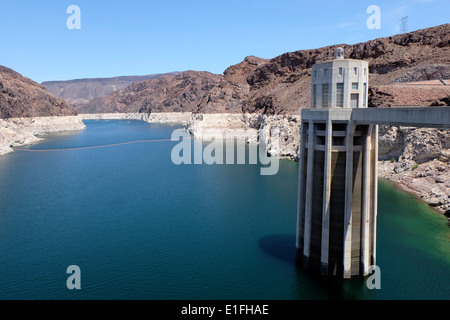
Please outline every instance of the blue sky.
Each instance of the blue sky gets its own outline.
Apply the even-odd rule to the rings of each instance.
[[[228,66],[238,63],[250,54],[264,58],[273,58],[285,52],[343,43],[352,44],[400,33],[400,18],[408,15],[408,31],[449,23],[450,0],[417,0],[401,1],[372,0],[298,1],[232,0],[220,1],[212,0],[156,1],[52,0],[43,1],[19,0],[0,0],[0,28],[1,32],[0,63],[38,82],[53,80],[130,75],[140,75],[175,71],[194,70],[222,73]],[[81,11],[81,30],[69,30],[66,25],[68,7],[73,4],[79,6]],[[378,5],[381,10],[381,29],[367,29],[366,22],[370,15],[366,11],[369,5]]]

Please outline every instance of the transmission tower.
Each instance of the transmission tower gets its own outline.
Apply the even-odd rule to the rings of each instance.
[[[400,19],[400,31],[401,33],[405,33],[408,32],[408,16],[405,16]]]

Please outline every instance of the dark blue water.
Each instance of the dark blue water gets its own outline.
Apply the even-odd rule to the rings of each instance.
[[[54,152],[29,152],[19,151],[0,157],[0,299],[428,299],[450,299],[450,230],[444,218],[410,196],[381,181],[379,191],[378,239],[377,256],[381,272],[381,290],[369,290],[360,278],[345,281],[314,276],[295,266],[295,229],[296,223],[297,163],[282,159],[278,175],[261,177],[258,165],[175,165],[170,161],[171,150],[178,142],[163,141],[131,144],[104,148]],[[47,149],[92,146],[137,140],[169,138],[176,126],[158,125],[135,121],[86,121],[87,130],[77,133],[51,135],[31,149]],[[67,290],[68,265],[78,265],[81,270],[81,290]]]

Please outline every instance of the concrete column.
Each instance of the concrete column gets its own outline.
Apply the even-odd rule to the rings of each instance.
[[[309,120],[308,143],[308,150],[307,169],[305,203],[305,212],[304,235],[304,247],[303,245],[304,253],[304,257],[303,264],[305,268],[309,268],[309,262],[311,239],[312,207],[313,185],[314,149],[315,145],[314,126],[313,120]]]
[[[321,269],[320,271],[322,275],[328,275],[329,249],[329,239],[330,217],[330,205],[331,183],[331,163],[332,141],[332,124],[329,113],[326,126],[325,148],[324,173],[323,196],[322,227],[321,252]]]
[[[371,264],[376,265],[376,242],[377,238],[376,234],[377,230],[377,213],[378,181],[378,125],[374,125],[374,130],[372,136],[372,148],[374,155],[374,159],[372,169],[372,173],[374,181],[373,184],[373,211],[371,214],[372,223],[373,245],[372,251]]]
[[[344,274],[344,278],[351,278],[351,253],[352,231],[352,207],[353,185],[353,139],[355,127],[354,123],[350,120],[347,124],[346,145],[346,166],[345,189],[345,202],[344,233],[343,254]]]
[[[363,275],[368,275],[370,262],[369,261],[369,247],[370,241],[369,237],[370,235],[370,213],[371,203],[370,199],[371,167],[372,167],[371,160],[371,138],[373,125],[369,125],[367,131],[363,144],[363,170],[362,193],[362,201],[361,224],[361,259],[362,265],[361,270]]]
[[[306,122],[302,122],[300,130],[300,152],[299,157],[300,155],[299,162],[298,194],[297,213],[297,220],[296,245],[297,249],[301,248],[300,238],[301,240],[303,229],[302,231],[301,225],[304,213],[302,209],[302,202],[304,201],[303,196],[303,191],[305,187],[305,183],[303,175],[304,168],[305,162],[304,152],[306,152],[306,129],[303,127]]]

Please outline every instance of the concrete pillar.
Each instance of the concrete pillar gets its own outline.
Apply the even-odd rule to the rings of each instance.
[[[348,121],[347,125],[346,142],[346,165],[345,188],[345,203],[344,230],[343,249],[344,278],[351,278],[351,255],[352,233],[352,208],[353,186],[353,141],[355,126],[352,121]]]
[[[303,198],[304,188],[304,179],[303,174],[305,163],[304,151],[306,153],[306,128],[303,127],[306,122],[302,122],[300,130],[300,145],[299,164],[298,187],[298,192],[297,215],[297,226],[296,249],[300,249],[302,244],[300,242],[302,235],[303,231],[301,226],[303,218],[304,212],[302,209],[302,204],[304,200]]]
[[[304,255],[303,264],[305,268],[309,268],[309,262],[311,241],[312,205],[313,205],[312,200],[313,185],[314,151],[315,146],[314,125],[313,120],[309,120],[308,141],[308,148],[307,171],[306,181],[305,208],[304,238],[303,255]]]
[[[372,209],[371,215],[372,214],[371,218],[372,224],[372,235],[373,244],[371,262],[372,265],[376,265],[376,241],[377,239],[376,235],[377,229],[377,213],[378,181],[377,179],[378,175],[378,125],[374,125],[372,137],[372,151],[374,155],[373,157],[374,159],[372,168],[373,184],[373,200],[374,198]]]
[[[332,141],[332,123],[329,114],[328,116],[326,127],[324,169],[323,199],[322,214],[322,228],[321,251],[321,268],[320,273],[323,275],[328,275],[329,249],[329,240],[330,218],[330,205],[331,183],[331,163]]]
[[[369,260],[370,230],[370,219],[371,197],[370,193],[371,175],[371,170],[372,166],[371,159],[371,139],[373,125],[369,125],[366,133],[364,137],[363,148],[363,170],[362,193],[362,200],[361,223],[361,273],[364,275],[368,275],[370,262]]]

